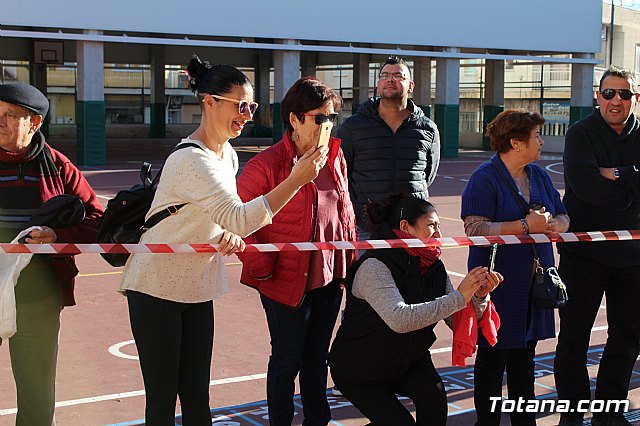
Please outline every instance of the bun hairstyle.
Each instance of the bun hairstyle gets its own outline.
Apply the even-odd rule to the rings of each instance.
[[[243,86],[251,84],[247,76],[234,67],[229,65],[220,64],[216,65],[212,65],[207,61],[202,61],[195,53],[187,66],[187,71],[189,79],[189,85],[191,89],[196,95],[207,94],[223,95],[231,91],[234,86]]]
[[[385,199],[378,201],[371,201],[367,206],[367,212],[370,222],[375,226],[386,225],[393,229],[400,229],[400,222],[402,219],[407,220],[411,226],[415,226],[418,220],[425,215],[432,212],[436,212],[435,207],[429,202],[412,196],[406,193],[394,193],[388,195]]]

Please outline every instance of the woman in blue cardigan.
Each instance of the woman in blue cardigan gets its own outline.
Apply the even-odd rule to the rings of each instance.
[[[531,162],[539,159],[543,142],[538,130],[545,120],[539,113],[520,110],[505,110],[488,125],[487,134],[491,140],[491,147],[496,153],[491,160],[480,165],[473,173],[462,195],[462,216],[467,236],[510,235],[561,232],[568,230],[569,220],[559,194],[544,170]],[[534,399],[534,359],[536,343],[540,340],[556,337],[553,310],[540,308],[531,303],[530,296],[533,266],[533,253],[530,244],[500,246],[494,266],[504,277],[504,283],[492,293],[492,300],[501,319],[497,345],[491,347],[483,337],[479,335],[478,350],[474,370],[474,398],[477,416],[476,426],[499,425],[501,411],[499,405],[492,413],[490,397],[501,397],[503,376],[506,368],[509,400],[516,400],[520,397],[526,400]],[[489,256],[487,247],[470,247],[468,265],[469,269],[487,264]],[[552,243],[535,245],[543,267],[555,264]],[[535,425],[535,413],[511,413],[511,425]]]

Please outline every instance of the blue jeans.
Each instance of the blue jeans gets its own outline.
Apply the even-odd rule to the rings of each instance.
[[[267,382],[267,399],[270,425],[283,425],[290,426],[294,415],[293,401],[296,375],[300,374],[300,391],[304,417],[303,425],[326,425],[332,419],[326,395],[328,366],[327,359],[330,342],[342,299],[342,290],[337,279],[326,286],[307,293],[301,306],[296,309],[288,307],[261,295],[261,300],[267,319],[271,340],[271,354],[268,365]]]

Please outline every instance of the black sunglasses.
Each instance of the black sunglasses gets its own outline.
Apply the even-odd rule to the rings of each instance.
[[[617,92],[622,100],[630,100],[635,93],[628,89],[605,89],[600,92],[602,96],[605,100],[610,100],[614,98]]]
[[[313,117],[315,118],[315,123],[319,125],[320,125],[326,122],[330,122],[335,123],[337,119],[338,115],[337,113],[329,114],[330,115],[320,114],[315,114],[303,113],[299,115]]]

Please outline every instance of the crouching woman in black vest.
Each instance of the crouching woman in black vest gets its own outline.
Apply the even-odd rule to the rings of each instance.
[[[489,299],[488,295],[502,280],[502,276],[495,272],[488,273],[486,266],[475,268],[463,279],[458,288],[454,289],[441,260],[439,247],[369,250],[349,270],[346,281],[347,291],[346,307],[343,320],[332,346],[329,359],[333,381],[344,396],[375,425],[439,425],[447,423],[447,401],[443,383],[434,366],[428,349],[436,339],[433,329],[438,321],[445,319],[451,328],[453,313],[463,309],[472,298],[477,318],[482,316]],[[370,203],[367,212],[372,223],[378,227],[373,238],[381,239],[441,237],[439,219],[434,207],[429,202],[404,194],[392,194],[383,201]],[[411,398],[416,408],[416,420],[399,401],[396,394]]]

